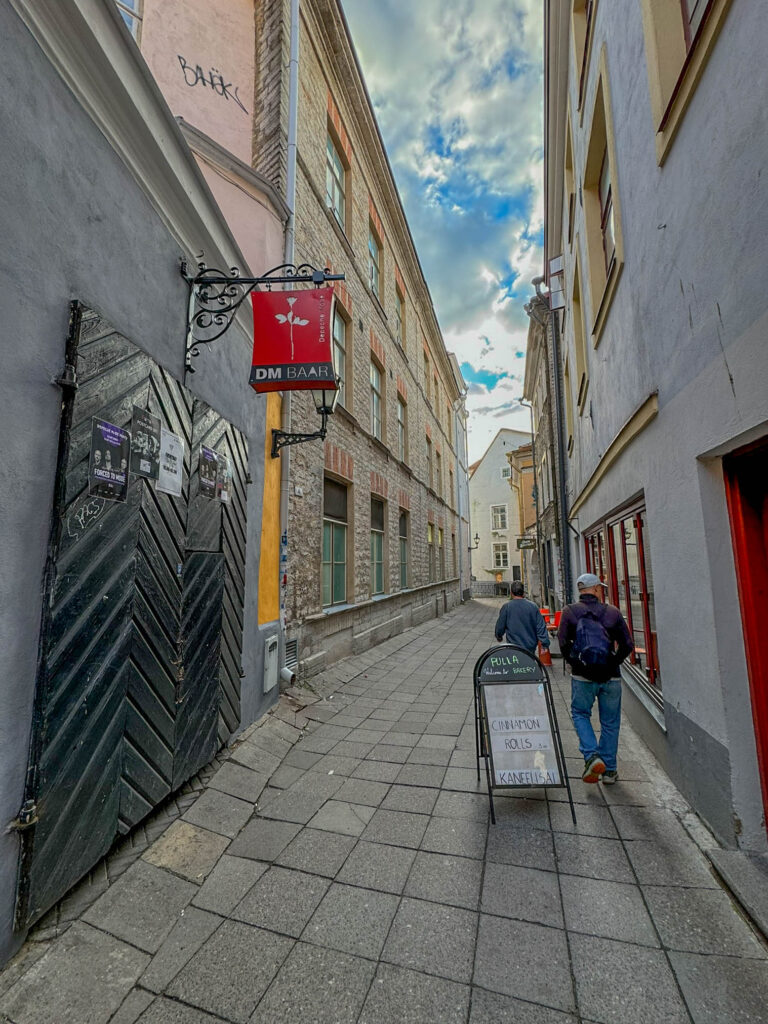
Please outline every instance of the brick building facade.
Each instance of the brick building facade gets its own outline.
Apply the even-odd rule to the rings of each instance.
[[[290,448],[289,500],[282,594],[290,659],[295,650],[301,674],[311,676],[336,659],[454,606],[460,598],[459,569],[460,520],[457,514],[458,462],[455,445],[463,386],[447,353],[343,15],[335,0],[308,0],[301,8],[295,262],[329,267],[347,279],[336,288],[335,352],[344,387],[324,444],[314,442]],[[283,149],[287,135],[287,64],[272,59],[274,49],[284,51],[288,34],[288,4],[276,0],[263,4],[257,20],[257,93],[260,105],[254,148],[257,166],[281,188],[285,167],[274,148]],[[317,417],[310,394],[292,395],[291,430],[316,430]]]

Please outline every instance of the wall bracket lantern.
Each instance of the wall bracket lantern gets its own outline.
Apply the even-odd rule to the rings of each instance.
[[[321,426],[318,431],[310,433],[287,432],[276,429],[272,429],[272,440],[271,457],[276,458],[279,454],[279,450],[283,447],[318,439],[322,440],[326,437],[328,417],[333,414],[339,395],[338,388],[330,390],[312,390],[311,394],[315,403],[316,410],[321,417]]]
[[[476,533],[474,539],[474,546],[469,546],[468,549],[470,552],[477,549],[479,546],[480,540],[479,535],[480,534]]]
[[[285,264],[275,267],[259,277],[241,277],[237,267],[233,267],[226,273],[214,268],[210,268],[202,261],[197,263],[197,272],[192,274],[186,259],[181,259],[181,274],[189,288],[185,349],[185,371],[194,374],[192,359],[200,354],[199,346],[211,344],[220,339],[230,326],[241,305],[254,290],[260,287],[268,289],[275,285],[287,284],[291,285],[310,284],[319,287],[329,282],[345,280],[345,274],[332,274],[328,268],[318,269],[309,264]]]

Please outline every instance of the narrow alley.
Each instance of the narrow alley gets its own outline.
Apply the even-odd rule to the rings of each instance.
[[[293,691],[233,749],[185,811],[88,905],[93,879],[81,886],[79,918],[48,917],[0,977],[0,1019],[11,1024],[321,1024],[460,1024],[687,1024],[752,1024],[768,1020],[767,949],[722,889],[702,850],[713,841],[626,723],[619,743],[619,784],[586,786],[567,708],[568,681],[557,658],[551,672],[579,821],[574,829],[564,789],[526,791],[525,797],[496,793],[497,825],[490,825],[484,779],[477,785],[471,674],[477,657],[492,644],[498,600],[476,601],[334,666],[325,676],[322,696]]]

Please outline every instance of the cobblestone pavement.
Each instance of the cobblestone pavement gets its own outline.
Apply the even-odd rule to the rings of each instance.
[[[712,839],[626,724],[620,749],[620,784],[585,786],[566,704],[567,682],[557,659],[553,671],[557,707],[577,803],[578,826],[573,826],[564,790],[526,791],[527,796],[496,795],[497,826],[490,825],[487,795],[476,779],[471,677],[476,658],[491,644],[498,601],[476,602],[331,667],[316,698],[296,691],[203,777],[200,790],[163,812],[172,822],[146,828],[125,871],[104,870],[64,902],[0,976],[0,1019],[18,1024],[331,1024],[647,1024],[751,1024],[768,1021],[768,965],[765,946],[735,908],[700,852]]]

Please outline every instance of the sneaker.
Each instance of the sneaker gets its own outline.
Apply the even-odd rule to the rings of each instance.
[[[585,783],[597,783],[601,775],[605,774],[606,768],[604,761],[598,755],[594,755],[585,761],[585,766],[582,778]]]
[[[618,774],[617,770],[612,770],[606,769],[602,776],[602,780],[603,784],[611,785],[616,783],[618,780]]]

